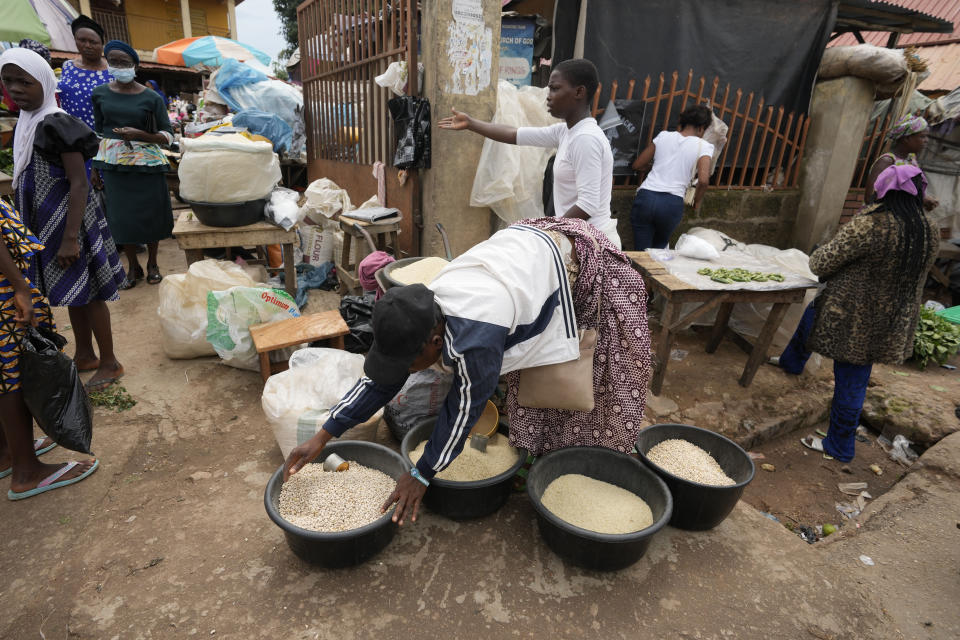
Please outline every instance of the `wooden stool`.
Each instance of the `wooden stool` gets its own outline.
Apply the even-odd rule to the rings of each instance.
[[[375,250],[387,251],[389,246],[396,254],[397,248],[397,236],[402,216],[398,214],[394,217],[374,223],[369,223],[344,216],[340,217],[339,224],[343,234],[343,242],[341,254],[335,261],[338,276],[346,289],[352,292],[358,292],[360,288],[357,267],[362,260]],[[362,232],[355,228],[355,224],[359,225],[371,237],[374,247],[370,246]],[[354,239],[357,243],[355,259],[351,259],[351,251]]]
[[[250,333],[259,358],[262,378],[265,382],[272,373],[277,373],[287,368],[286,363],[270,363],[269,353],[278,349],[310,342],[325,340],[330,348],[344,349],[344,336],[351,332],[337,309],[325,312],[287,319],[282,321],[251,326]]]

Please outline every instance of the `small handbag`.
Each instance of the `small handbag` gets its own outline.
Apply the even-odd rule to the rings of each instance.
[[[689,182],[684,195],[684,205],[693,207],[695,202],[697,178],[697,166],[698,166],[703,143],[703,139],[700,137],[698,144],[697,156],[694,163]]]
[[[558,409],[588,412],[594,410],[593,364],[597,341],[597,331],[593,329],[580,330],[579,359],[560,363],[528,368],[521,370],[518,391],[518,403],[524,407]]]

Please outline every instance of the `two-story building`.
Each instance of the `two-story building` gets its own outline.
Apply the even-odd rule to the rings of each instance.
[[[118,39],[129,43],[139,52],[142,60],[149,61],[153,59],[153,51],[156,47],[178,39],[208,35],[214,35],[236,39],[236,17],[235,6],[243,0],[68,0],[80,13],[90,16],[104,27],[108,39]]]

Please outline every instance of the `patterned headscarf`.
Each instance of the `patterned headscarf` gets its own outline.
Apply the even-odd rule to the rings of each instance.
[[[49,49],[41,43],[32,39],[27,38],[21,40],[18,46],[35,52],[45,59],[49,65],[51,62],[51,57]]]
[[[876,179],[874,187],[877,198],[881,199],[891,190],[900,190],[915,196],[923,196],[923,193],[918,194],[913,178],[919,174],[921,178],[922,189],[925,194],[927,182],[922,170],[917,165],[903,164],[895,164],[883,170]]]
[[[46,115],[64,111],[58,107],[56,100],[57,79],[49,64],[38,54],[28,49],[16,47],[5,50],[0,57],[0,71],[7,64],[16,65],[39,82],[43,91],[43,103],[35,111],[28,111],[22,107],[14,134],[14,183],[20,174],[29,164],[32,158],[36,128]]]
[[[924,118],[908,114],[894,125],[888,132],[887,137],[893,141],[928,130],[928,123]]]

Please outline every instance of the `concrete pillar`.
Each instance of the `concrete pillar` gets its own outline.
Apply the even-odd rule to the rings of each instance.
[[[190,13],[189,0],[180,0],[182,24],[183,30],[183,37],[188,38],[192,37],[192,27]]]
[[[90,0],[80,0],[80,13],[89,17],[93,16],[92,15],[92,11],[90,3]]]
[[[870,80],[854,77],[843,77],[819,82],[815,85],[810,113],[810,122],[800,174],[800,202],[791,245],[808,253],[816,245],[830,239],[836,230],[846,197],[852,181],[865,130],[874,103],[875,83]]]
[[[440,131],[435,122],[449,114],[454,107],[475,117],[490,120],[495,112],[499,59],[500,3],[477,0],[425,0],[422,5],[421,19],[423,64],[425,69],[423,95],[430,101],[432,118],[432,169],[422,171],[422,208],[424,225],[420,245],[422,255],[443,256],[442,242],[434,225],[442,222],[449,237],[453,254],[458,255],[491,235],[491,213],[489,209],[469,207],[469,198],[484,139],[475,133]]]
[[[228,16],[228,22],[230,37],[232,39],[237,40],[237,24],[236,15],[235,0],[227,0]]]

